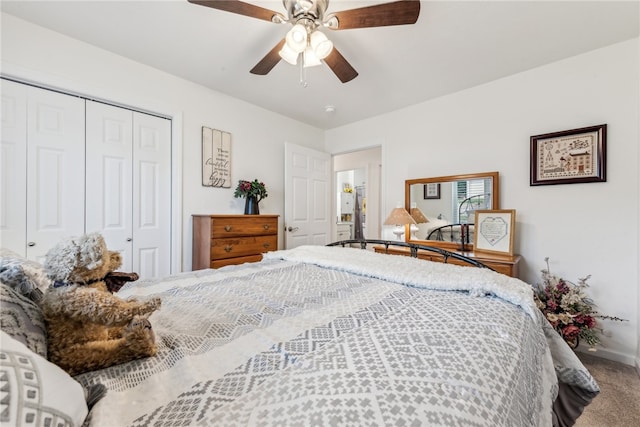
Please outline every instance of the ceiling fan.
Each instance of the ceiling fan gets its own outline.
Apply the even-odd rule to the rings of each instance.
[[[420,2],[416,0],[402,0],[325,14],[330,0],[283,0],[286,15],[240,0],[187,0],[191,3],[280,24],[287,23],[293,26],[282,40],[274,47],[249,71],[254,74],[267,75],[282,58],[293,65],[300,64],[301,67],[320,65],[323,60],[343,83],[349,82],[359,74],[319,29],[325,28],[338,30],[412,24],[417,21],[420,9]]]

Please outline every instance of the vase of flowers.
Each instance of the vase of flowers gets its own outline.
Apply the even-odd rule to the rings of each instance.
[[[545,260],[548,269],[542,269],[542,281],[534,290],[534,296],[537,305],[549,322],[568,344],[572,348],[576,349],[581,339],[590,346],[589,351],[596,351],[595,347],[601,341],[598,335],[602,330],[598,323],[597,319],[606,319],[620,321],[626,320],[617,317],[604,315],[597,312],[593,300],[586,295],[587,281],[590,277],[579,278],[577,285],[550,273],[548,256]]]
[[[234,197],[239,198],[245,198],[245,207],[244,214],[253,215],[259,215],[259,202],[268,196],[265,184],[255,179],[253,181],[239,180],[238,184],[234,192]]]

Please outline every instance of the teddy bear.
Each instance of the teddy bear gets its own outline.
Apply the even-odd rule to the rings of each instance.
[[[124,299],[114,294],[125,282],[138,279],[137,273],[121,273],[114,271],[121,267],[122,260],[118,252],[108,250],[103,236],[97,232],[61,241],[47,253],[44,263],[45,270],[52,282],[44,295],[42,306],[48,334],[48,356],[50,360],[72,375],[116,365],[135,359],[153,356],[157,353],[154,333],[148,319],[149,315],[160,307],[161,301],[158,297],[146,300]]]

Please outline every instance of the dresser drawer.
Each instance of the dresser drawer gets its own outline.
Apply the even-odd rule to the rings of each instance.
[[[257,254],[277,249],[277,236],[273,235],[271,236],[257,236],[253,237],[249,236],[234,238],[227,238],[213,239],[211,243],[211,260],[222,259]]]
[[[272,235],[277,234],[277,217],[265,218],[258,216],[247,216],[249,217],[237,218],[232,217],[228,218],[211,218],[211,238],[221,238],[243,236],[252,235],[250,236],[267,235]]]

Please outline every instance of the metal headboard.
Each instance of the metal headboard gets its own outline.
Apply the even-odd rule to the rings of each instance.
[[[348,246],[359,245],[361,249],[366,249],[368,245],[383,245],[386,253],[390,246],[409,248],[411,257],[418,258],[418,251],[427,251],[440,254],[443,258],[445,264],[451,258],[467,263],[476,267],[489,269],[495,271],[494,269],[486,265],[481,262],[454,252],[448,251],[440,248],[400,241],[395,241],[371,239],[350,239],[330,243],[325,246]]]

